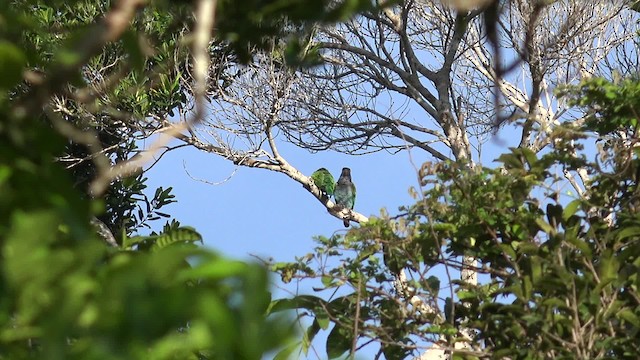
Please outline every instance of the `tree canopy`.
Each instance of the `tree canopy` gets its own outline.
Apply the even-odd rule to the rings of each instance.
[[[629,1],[370,1],[280,0],[276,1],[12,0],[0,3],[0,353],[7,358],[80,359],[152,358],[257,359],[273,354],[280,359],[306,356],[318,333],[328,330],[327,357],[356,356],[362,348],[373,347],[379,359],[489,358],[632,358],[639,353],[640,308],[638,115],[640,111],[637,2]],[[318,292],[272,300],[268,269],[263,265],[232,260],[197,245],[204,240],[197,230],[174,219],[164,206],[177,201],[169,184],[148,192],[146,174],[153,157],[188,145],[237,165],[279,172],[303,188],[336,218],[361,224],[343,233],[317,237],[317,248],[293,261],[268,264],[283,282],[312,282]],[[326,183],[319,186],[277,150],[282,141],[312,151],[336,151],[359,156],[378,151],[420,151],[431,158],[417,170],[420,187],[412,190],[414,203],[372,218],[332,201]],[[480,161],[485,140],[503,130],[517,134],[517,147],[503,150],[498,167],[488,167]],[[153,145],[139,150],[140,141],[148,139]]]

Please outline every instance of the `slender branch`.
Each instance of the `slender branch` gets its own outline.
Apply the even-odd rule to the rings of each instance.
[[[98,219],[96,216],[91,218],[90,222],[96,229],[99,236],[108,244],[114,247],[119,247],[119,246],[114,236],[106,224]]]
[[[157,150],[167,145],[172,139],[185,130],[191,130],[192,126],[201,122],[204,116],[207,86],[206,82],[210,59],[208,50],[214,24],[216,0],[200,0],[198,5],[197,16],[193,54],[195,71],[194,76],[195,81],[196,111],[189,120],[171,126],[163,132],[158,140],[148,149],[128,160],[111,167],[108,171],[104,172],[91,183],[90,192],[95,195],[103,193],[114,179],[134,173],[140,170],[144,164],[152,159]]]

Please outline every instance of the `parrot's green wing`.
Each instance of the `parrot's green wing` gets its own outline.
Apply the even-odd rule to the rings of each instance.
[[[314,172],[311,176],[312,179],[318,188],[323,192],[329,196],[333,195],[335,188],[335,181],[333,177],[329,171],[324,168],[320,168]]]
[[[322,169],[317,169],[311,176],[311,178],[316,185],[317,186],[319,187],[321,183],[321,181],[323,177]]]
[[[335,188],[335,180],[331,174],[329,173],[326,174],[328,175],[325,179],[324,184],[326,187],[326,191],[327,195],[331,196],[334,194]]]

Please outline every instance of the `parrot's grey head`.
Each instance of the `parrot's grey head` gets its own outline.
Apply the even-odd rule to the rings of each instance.
[[[341,177],[346,178],[350,180],[351,180],[351,172],[350,168],[345,167],[342,169],[341,176]]]

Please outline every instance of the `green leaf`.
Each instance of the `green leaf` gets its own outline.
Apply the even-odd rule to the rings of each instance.
[[[139,73],[141,73],[144,68],[146,58],[142,50],[139,38],[137,33],[131,30],[124,32],[122,39],[124,49],[129,56],[129,58],[133,70]]]
[[[578,199],[579,200],[574,200],[567,204],[562,213],[562,217],[565,222],[578,211],[582,203],[582,201]]]
[[[535,152],[527,148],[519,148],[519,152],[523,155],[530,167],[534,167],[538,160]]]
[[[506,254],[511,258],[515,258],[516,256],[516,252],[513,245],[511,244],[506,244],[502,243],[504,244],[499,244],[499,248]]]
[[[299,347],[301,343],[302,342],[293,342],[277,353],[273,360],[285,360],[292,359],[294,354]]]
[[[190,269],[181,272],[181,280],[196,280],[203,279],[216,280],[223,279],[244,274],[247,269],[247,264],[243,262],[239,261],[220,259],[211,259]]]
[[[0,165],[0,186],[1,186],[8,180],[12,173],[12,171],[10,167],[2,165]]]
[[[329,328],[330,323],[330,319],[329,315],[325,312],[321,312],[321,313],[316,314],[315,322],[316,320],[321,329],[325,330]]]
[[[602,283],[605,284],[612,280],[616,278],[619,267],[619,262],[610,254],[601,257],[600,262],[598,269],[598,274]]]
[[[133,246],[144,242],[147,240],[155,238],[152,236],[136,236],[134,237],[124,237],[123,244],[124,249],[129,249]],[[124,232],[124,227],[123,230]]]
[[[350,350],[353,344],[353,333],[349,329],[345,329],[340,326],[336,323],[328,336],[326,343],[326,351],[329,358],[332,359],[339,357],[345,353]]]
[[[152,245],[152,250],[156,251],[164,248],[173,244],[180,243],[194,243],[192,242],[202,241],[202,236],[191,227],[182,227],[177,229],[173,229],[168,232],[155,237],[153,247]]]
[[[618,317],[628,322],[637,328],[640,328],[640,317],[631,310],[627,308],[620,310],[617,314]]]
[[[123,245],[125,249],[131,249],[133,245],[142,244],[148,242],[152,243],[152,250],[155,251],[165,248],[173,244],[182,243],[191,243],[199,241],[202,241],[202,236],[191,227],[181,227],[177,228],[167,228],[163,234],[147,236],[137,236],[130,238],[124,238]]]
[[[497,160],[505,165],[505,168],[510,169],[522,169],[523,167],[522,161],[520,159],[516,154],[512,153],[507,153],[499,156]]]
[[[525,300],[526,299],[530,299],[532,295],[532,288],[533,290],[532,280],[530,276],[524,276],[522,279],[522,294]]]
[[[327,288],[329,287],[333,284],[334,280],[331,276],[322,276],[321,279],[321,281],[324,287]]]
[[[271,313],[288,310],[301,309],[305,309],[312,310],[325,308],[327,304],[326,300],[312,295],[300,295],[293,298],[278,299],[273,301],[270,306],[269,311]]]
[[[539,281],[542,277],[542,261],[540,257],[538,256],[531,256],[530,261],[531,280],[534,285],[538,284]]]
[[[427,280],[427,284],[429,289],[432,293],[434,297],[437,297],[438,293],[440,289],[440,281],[438,277],[434,276],[430,276]]]
[[[541,230],[548,234],[552,235],[556,233],[556,231],[551,225],[540,218],[536,218],[535,223],[539,226]]]
[[[458,290],[456,293],[456,294],[460,300],[472,299],[477,297],[477,293],[472,291],[464,290]]]
[[[591,256],[592,252],[588,244],[582,239],[575,236],[568,236],[571,234],[567,234],[565,238],[567,242],[571,244],[581,251],[586,256]]]
[[[617,233],[617,237],[621,240],[623,240],[630,237],[639,237],[640,235],[640,226],[635,225],[637,226],[628,226],[623,228],[619,231]]]
[[[27,62],[26,57],[23,51],[11,42],[4,40],[0,40],[0,89],[12,89],[22,78],[23,67],[25,67]]]
[[[316,334],[318,333],[321,328],[317,319],[314,319],[312,325],[308,327],[303,337],[302,345],[302,349],[305,355],[307,355],[308,351],[311,346]]]

